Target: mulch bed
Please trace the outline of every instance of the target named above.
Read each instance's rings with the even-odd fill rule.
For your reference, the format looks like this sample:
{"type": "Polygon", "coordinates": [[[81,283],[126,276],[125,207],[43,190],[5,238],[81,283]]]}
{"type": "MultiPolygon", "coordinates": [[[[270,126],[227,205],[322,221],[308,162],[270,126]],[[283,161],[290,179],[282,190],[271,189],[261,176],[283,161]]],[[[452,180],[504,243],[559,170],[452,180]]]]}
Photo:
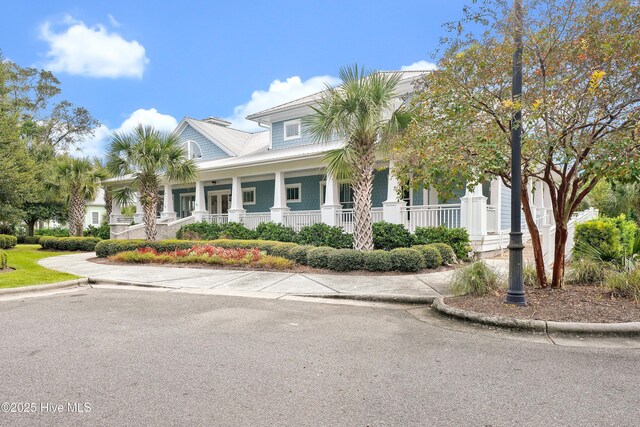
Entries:
{"type": "Polygon", "coordinates": [[[600,286],[567,286],[563,289],[545,289],[529,287],[525,288],[528,305],[524,307],[504,304],[505,292],[503,291],[498,294],[481,297],[466,296],[449,298],[445,300],[446,304],[473,312],[512,318],[596,323],[640,322],[640,303],[613,295],[606,289],[600,286]]]}

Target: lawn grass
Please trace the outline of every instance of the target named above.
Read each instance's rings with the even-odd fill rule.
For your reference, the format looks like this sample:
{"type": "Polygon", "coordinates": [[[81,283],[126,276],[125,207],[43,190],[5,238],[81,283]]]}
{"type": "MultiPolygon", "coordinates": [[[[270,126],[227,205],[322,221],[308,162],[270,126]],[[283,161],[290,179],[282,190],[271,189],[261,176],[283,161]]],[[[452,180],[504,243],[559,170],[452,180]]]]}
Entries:
{"type": "Polygon", "coordinates": [[[0,273],[0,288],[9,288],[34,285],[60,282],[77,278],[79,276],[59,272],[45,268],[36,263],[43,258],[66,254],[70,252],[48,251],[41,250],[39,245],[19,245],[14,248],[6,250],[9,267],[16,269],[13,271],[0,273]]]}

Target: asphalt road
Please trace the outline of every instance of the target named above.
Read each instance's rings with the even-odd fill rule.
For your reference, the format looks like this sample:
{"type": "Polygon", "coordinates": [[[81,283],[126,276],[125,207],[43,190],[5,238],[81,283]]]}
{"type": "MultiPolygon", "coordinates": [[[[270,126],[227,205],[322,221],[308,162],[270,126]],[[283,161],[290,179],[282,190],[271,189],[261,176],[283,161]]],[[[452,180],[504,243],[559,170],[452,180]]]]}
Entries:
{"type": "Polygon", "coordinates": [[[473,329],[456,331],[420,321],[406,310],[244,298],[137,291],[87,289],[71,294],[0,302],[0,425],[320,425],[324,426],[491,425],[569,426],[638,425],[640,418],[640,354],[639,350],[562,347],[546,343],[512,340],[496,334],[475,333],[473,329]],[[5,409],[25,410],[27,403],[34,413],[6,413],[5,409]]]}

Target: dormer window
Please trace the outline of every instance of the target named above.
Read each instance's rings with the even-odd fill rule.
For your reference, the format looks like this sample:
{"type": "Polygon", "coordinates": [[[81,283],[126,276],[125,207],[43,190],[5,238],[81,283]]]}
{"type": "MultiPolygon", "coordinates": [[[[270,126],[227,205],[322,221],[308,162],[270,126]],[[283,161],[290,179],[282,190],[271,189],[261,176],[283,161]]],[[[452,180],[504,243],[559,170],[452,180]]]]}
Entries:
{"type": "Polygon", "coordinates": [[[192,159],[197,160],[202,158],[202,152],[200,146],[194,141],[191,140],[186,142],[183,145],[186,151],[188,159],[192,159]]]}
{"type": "Polygon", "coordinates": [[[297,120],[293,120],[284,122],[284,140],[296,139],[301,137],[301,120],[299,119],[297,120]]]}

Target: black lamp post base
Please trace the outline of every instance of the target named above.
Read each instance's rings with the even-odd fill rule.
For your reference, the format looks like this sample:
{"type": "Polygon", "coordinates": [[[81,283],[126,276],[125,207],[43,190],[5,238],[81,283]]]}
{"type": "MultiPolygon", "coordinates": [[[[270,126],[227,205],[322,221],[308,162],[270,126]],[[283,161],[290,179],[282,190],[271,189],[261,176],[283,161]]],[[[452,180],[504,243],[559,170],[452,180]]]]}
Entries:
{"type": "Polygon", "coordinates": [[[522,242],[522,232],[510,232],[510,242],[508,247],[509,251],[509,278],[508,289],[505,302],[507,304],[512,304],[522,306],[526,305],[526,298],[524,290],[523,265],[523,252],[524,246],[522,242]]]}

